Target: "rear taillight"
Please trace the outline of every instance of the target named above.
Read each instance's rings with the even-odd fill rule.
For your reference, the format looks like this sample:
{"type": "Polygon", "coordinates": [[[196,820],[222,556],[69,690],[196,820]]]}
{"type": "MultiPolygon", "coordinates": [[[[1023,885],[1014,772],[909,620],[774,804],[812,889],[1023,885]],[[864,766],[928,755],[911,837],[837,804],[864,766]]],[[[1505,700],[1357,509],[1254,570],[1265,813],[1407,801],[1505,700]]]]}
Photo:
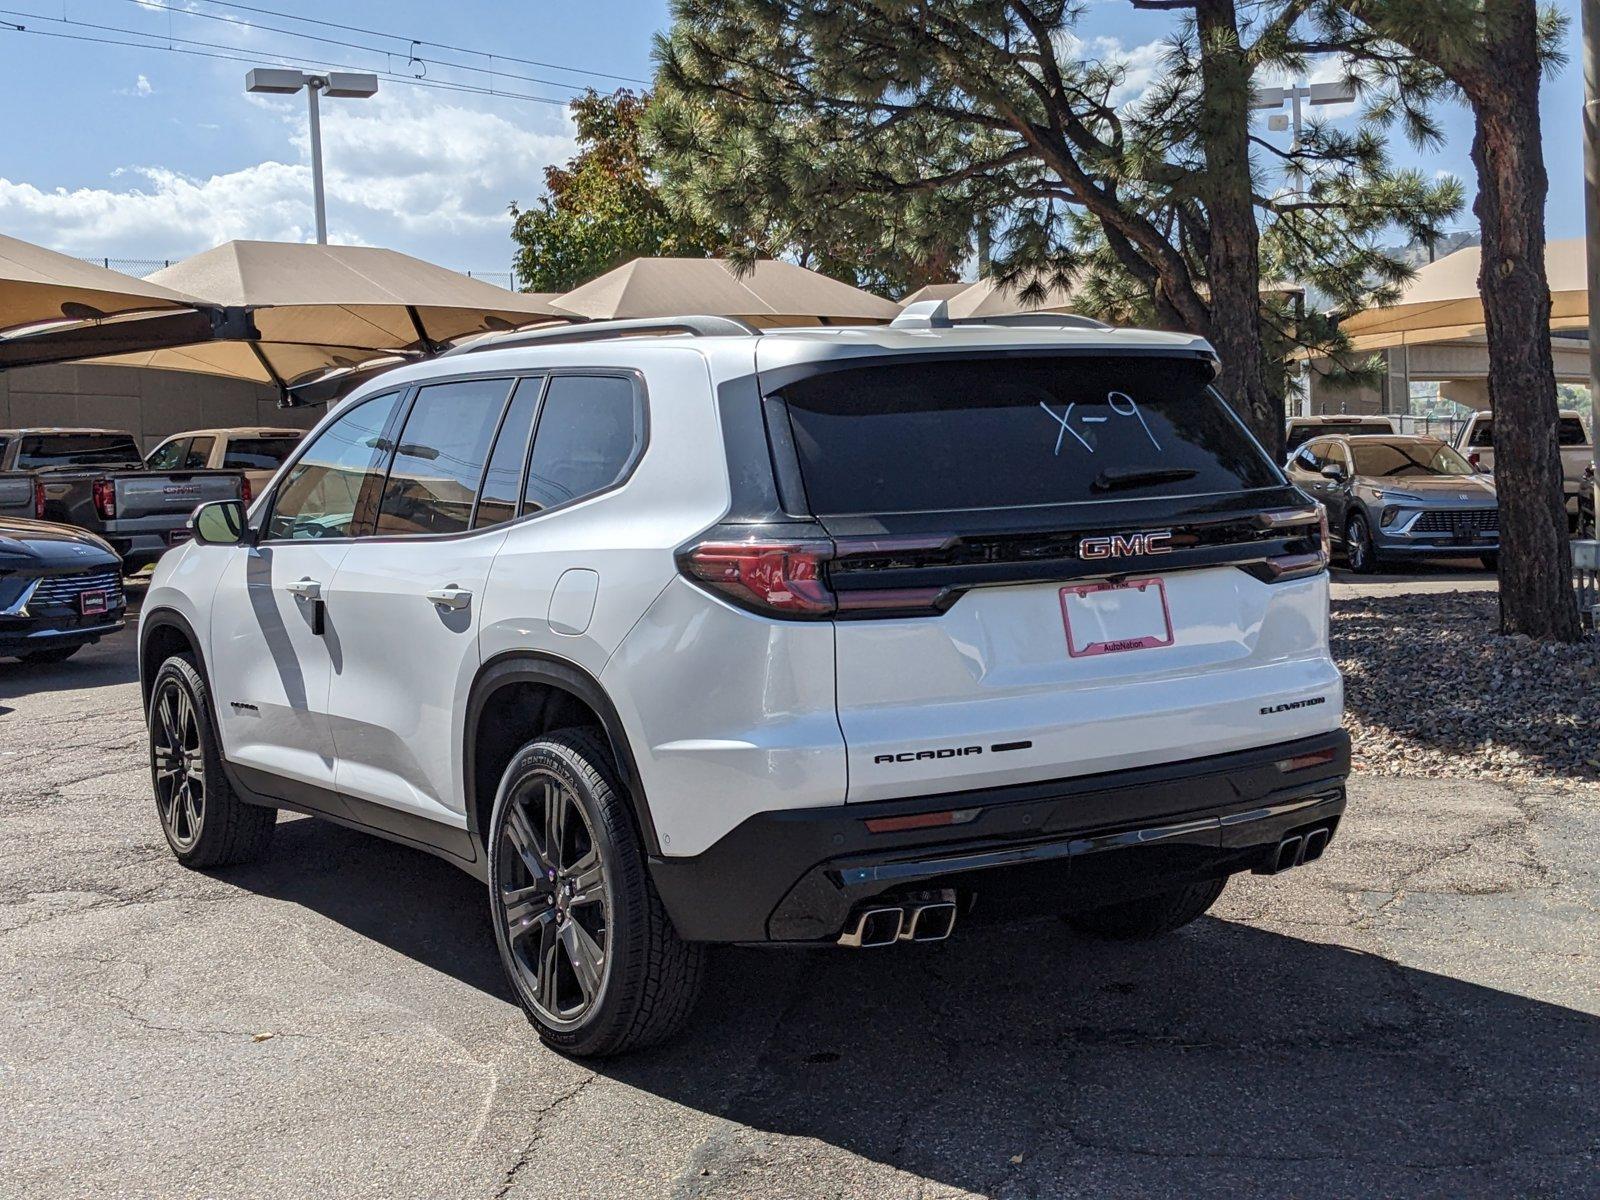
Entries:
{"type": "Polygon", "coordinates": [[[1479,453],[1475,451],[1469,453],[1467,457],[1470,465],[1476,469],[1481,470],[1481,462],[1479,453]]]}
{"type": "Polygon", "coordinates": [[[42,481],[36,478],[34,482],[34,510],[36,519],[44,520],[46,512],[46,491],[42,481]]]}
{"type": "Polygon", "coordinates": [[[1331,557],[1331,550],[1326,507],[1318,503],[1314,514],[1309,510],[1288,510],[1264,512],[1257,519],[1267,530],[1278,531],[1302,544],[1311,543],[1310,549],[1275,555],[1243,568],[1264,582],[1272,583],[1317,575],[1326,570],[1331,557]],[[1310,527],[1313,520],[1317,523],[1314,543],[1310,527]],[[1298,526],[1299,537],[1293,536],[1298,526]]]}
{"type": "Polygon", "coordinates": [[[94,506],[102,519],[109,520],[116,518],[116,500],[114,484],[111,480],[102,479],[93,481],[92,488],[92,495],[94,506]]]}
{"type": "Polygon", "coordinates": [[[681,571],[687,576],[746,608],[781,616],[810,617],[833,615],[837,602],[823,577],[823,565],[833,554],[832,542],[820,541],[793,541],[703,542],[688,547],[677,556],[681,571]]]}
{"type": "Polygon", "coordinates": [[[253,496],[251,483],[248,476],[241,476],[241,500],[244,506],[248,508],[252,502],[253,496]]]}

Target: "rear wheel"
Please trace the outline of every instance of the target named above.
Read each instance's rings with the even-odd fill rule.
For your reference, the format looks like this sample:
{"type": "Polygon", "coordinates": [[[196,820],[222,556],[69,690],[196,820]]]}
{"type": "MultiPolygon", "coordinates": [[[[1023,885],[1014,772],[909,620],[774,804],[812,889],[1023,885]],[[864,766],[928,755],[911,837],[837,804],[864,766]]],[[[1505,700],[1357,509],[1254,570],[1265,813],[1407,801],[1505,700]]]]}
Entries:
{"type": "Polygon", "coordinates": [[[248,862],[260,856],[269,847],[276,819],[276,810],[246,803],[234,791],[223,773],[219,742],[212,720],[207,684],[197,668],[186,657],[174,656],[163,662],[153,681],[148,716],[151,769],[157,808],[164,833],[174,854],[186,867],[205,868],[248,862]]]}
{"type": "Polygon", "coordinates": [[[1128,902],[1068,914],[1067,921],[1079,931],[1100,937],[1128,940],[1152,938],[1174,931],[1203,915],[1221,895],[1226,885],[1226,878],[1218,878],[1187,885],[1128,902]]]}
{"type": "Polygon", "coordinates": [[[33,664],[46,665],[60,663],[69,659],[82,648],[82,644],[30,652],[19,656],[22,661],[33,664]]]}
{"type": "Polygon", "coordinates": [[[502,963],[525,1011],[547,1045],[576,1056],[605,1056],[654,1044],[674,1035],[687,1020],[698,994],[703,969],[704,947],[679,940],[649,877],[641,844],[603,742],[587,730],[568,728],[524,745],[508,766],[499,787],[488,840],[492,915],[502,963]]]}
{"type": "Polygon", "coordinates": [[[1378,570],[1379,564],[1377,552],[1372,541],[1370,526],[1364,514],[1358,512],[1349,519],[1346,530],[1346,554],[1350,569],[1356,573],[1369,574],[1378,570]]]}

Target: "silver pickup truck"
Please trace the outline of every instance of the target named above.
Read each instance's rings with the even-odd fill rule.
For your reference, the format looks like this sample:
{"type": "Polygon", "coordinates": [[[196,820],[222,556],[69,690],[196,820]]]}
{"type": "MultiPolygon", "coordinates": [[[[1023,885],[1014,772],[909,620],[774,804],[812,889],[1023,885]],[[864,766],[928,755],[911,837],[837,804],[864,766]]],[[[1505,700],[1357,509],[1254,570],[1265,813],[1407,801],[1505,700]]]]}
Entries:
{"type": "Polygon", "coordinates": [[[188,538],[187,519],[197,505],[215,500],[249,499],[249,484],[238,470],[150,471],[145,465],[136,439],[127,431],[69,428],[0,429],[0,474],[17,471],[35,473],[44,488],[45,519],[90,529],[112,544],[130,572],[156,560],[167,548],[188,538]]]}
{"type": "Polygon", "coordinates": [[[45,511],[44,489],[39,478],[34,472],[0,472],[0,519],[13,518],[42,519],[45,511]]]}
{"type": "MultiPolygon", "coordinates": [[[[1583,488],[1584,472],[1592,460],[1593,451],[1579,412],[1563,409],[1559,414],[1558,441],[1563,469],[1563,486],[1570,527],[1576,529],[1579,523],[1579,492],[1583,488]]],[[[1473,466],[1486,473],[1492,474],[1494,469],[1494,420],[1492,411],[1480,411],[1471,415],[1456,437],[1455,447],[1473,466]]]]}

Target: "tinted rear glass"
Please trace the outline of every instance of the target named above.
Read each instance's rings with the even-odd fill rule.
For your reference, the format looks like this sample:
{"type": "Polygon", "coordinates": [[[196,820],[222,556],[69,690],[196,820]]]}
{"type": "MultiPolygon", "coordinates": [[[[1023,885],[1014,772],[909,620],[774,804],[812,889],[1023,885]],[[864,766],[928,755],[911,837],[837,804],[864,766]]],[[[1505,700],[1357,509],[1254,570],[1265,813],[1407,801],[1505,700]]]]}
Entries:
{"type": "Polygon", "coordinates": [[[1099,358],[1042,356],[947,360],[852,368],[806,378],[780,389],[788,405],[808,497],[815,512],[825,515],[1010,507],[1226,492],[1279,485],[1282,478],[1208,386],[1211,372],[1204,363],[1152,357],[1099,358]]]}
{"type": "Polygon", "coordinates": [[[1353,434],[1370,434],[1388,432],[1394,432],[1391,425],[1375,423],[1348,422],[1341,423],[1291,424],[1286,441],[1286,453],[1290,453],[1310,439],[1318,437],[1353,434]]]}
{"type": "Polygon", "coordinates": [[[223,467],[229,469],[275,469],[292,453],[300,439],[292,437],[271,437],[267,438],[238,438],[230,440],[225,449],[223,467]]]}
{"type": "Polygon", "coordinates": [[[132,436],[127,434],[49,434],[26,436],[20,439],[16,467],[36,469],[59,467],[143,466],[142,454],[132,436]]]}
{"type": "Polygon", "coordinates": [[[1561,419],[1559,431],[1559,445],[1564,446],[1579,446],[1588,444],[1588,439],[1585,433],[1581,420],[1577,418],[1568,417],[1561,419]]]}

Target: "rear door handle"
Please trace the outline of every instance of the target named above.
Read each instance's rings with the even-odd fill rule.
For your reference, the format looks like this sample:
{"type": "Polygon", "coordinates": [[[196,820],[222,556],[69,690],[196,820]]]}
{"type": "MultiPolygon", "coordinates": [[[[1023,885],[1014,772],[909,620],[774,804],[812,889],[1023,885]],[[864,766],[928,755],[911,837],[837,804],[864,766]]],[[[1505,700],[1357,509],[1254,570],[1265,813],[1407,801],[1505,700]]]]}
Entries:
{"type": "Polygon", "coordinates": [[[468,606],[472,598],[472,592],[453,585],[425,592],[426,599],[443,609],[458,610],[468,606]]]}
{"type": "Polygon", "coordinates": [[[321,585],[319,581],[304,578],[297,581],[288,582],[285,586],[285,590],[300,600],[321,600],[321,585]]]}

